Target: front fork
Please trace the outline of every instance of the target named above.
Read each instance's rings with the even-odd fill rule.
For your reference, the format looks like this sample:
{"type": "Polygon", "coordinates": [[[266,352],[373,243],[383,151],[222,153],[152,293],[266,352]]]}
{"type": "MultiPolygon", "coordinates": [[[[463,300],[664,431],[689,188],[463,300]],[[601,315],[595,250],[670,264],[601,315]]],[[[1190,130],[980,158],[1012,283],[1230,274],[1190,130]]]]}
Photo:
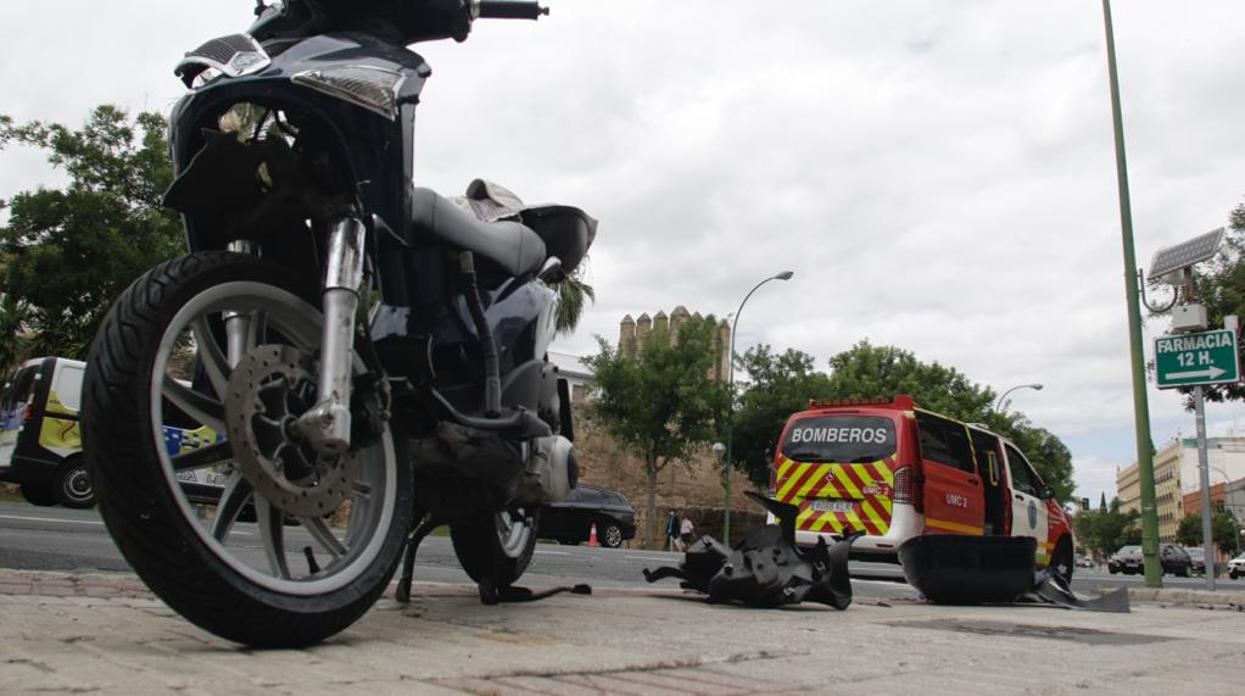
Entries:
{"type": "Polygon", "coordinates": [[[330,225],[322,306],[324,319],[318,375],[317,403],[293,423],[294,430],[311,444],[317,452],[327,455],[341,454],[349,447],[352,422],[350,410],[354,351],[354,327],[363,277],[366,227],[358,218],[346,217],[335,221],[330,225]]]}

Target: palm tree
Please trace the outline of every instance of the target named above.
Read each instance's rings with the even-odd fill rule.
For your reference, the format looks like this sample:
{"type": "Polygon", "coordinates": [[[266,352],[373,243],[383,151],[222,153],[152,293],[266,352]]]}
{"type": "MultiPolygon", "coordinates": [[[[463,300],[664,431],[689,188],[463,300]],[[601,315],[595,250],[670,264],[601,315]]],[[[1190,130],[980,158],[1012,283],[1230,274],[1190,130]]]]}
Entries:
{"type": "Polygon", "coordinates": [[[586,301],[595,301],[595,293],[593,287],[582,280],[583,262],[577,269],[558,284],[558,291],[560,299],[556,321],[557,332],[564,335],[573,332],[581,317],[586,301]]]}

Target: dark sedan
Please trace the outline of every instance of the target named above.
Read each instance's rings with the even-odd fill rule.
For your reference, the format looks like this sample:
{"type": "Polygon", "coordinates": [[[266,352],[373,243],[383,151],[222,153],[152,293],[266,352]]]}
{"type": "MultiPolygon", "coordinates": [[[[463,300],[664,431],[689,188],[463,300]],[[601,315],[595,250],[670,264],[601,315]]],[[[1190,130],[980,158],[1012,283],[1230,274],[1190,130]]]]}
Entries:
{"type": "Polygon", "coordinates": [[[619,493],[588,484],[580,483],[565,500],[547,505],[542,511],[539,520],[539,536],[568,544],[576,544],[589,540],[592,525],[596,525],[597,539],[601,546],[616,548],[635,535],[635,510],[625,496],[619,493]]]}
{"type": "MultiPolygon", "coordinates": [[[[1172,543],[1162,543],[1159,548],[1159,557],[1162,573],[1186,577],[1190,575],[1192,563],[1189,554],[1182,548],[1172,543]]],[[[1139,574],[1144,573],[1142,550],[1140,546],[1124,546],[1108,560],[1108,569],[1110,573],[1139,574]]]]}

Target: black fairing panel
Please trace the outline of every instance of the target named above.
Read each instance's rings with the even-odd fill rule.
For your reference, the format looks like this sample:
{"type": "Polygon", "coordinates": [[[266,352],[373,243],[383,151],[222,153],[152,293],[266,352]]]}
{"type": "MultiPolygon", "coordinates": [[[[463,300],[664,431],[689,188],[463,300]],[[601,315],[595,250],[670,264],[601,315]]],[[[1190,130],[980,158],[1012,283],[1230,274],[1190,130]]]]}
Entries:
{"type": "MultiPolygon", "coordinates": [[[[176,173],[182,173],[205,144],[204,130],[216,130],[219,116],[234,104],[246,102],[283,108],[311,120],[330,133],[350,181],[358,182],[355,193],[366,210],[382,217],[392,229],[404,228],[413,165],[410,140],[414,123],[414,107],[429,71],[422,56],[364,34],[341,33],[309,37],[279,54],[265,70],[250,76],[219,79],[181,98],[171,114],[171,145],[176,173]],[[303,71],[343,65],[362,65],[398,71],[407,76],[399,95],[403,103],[400,117],[394,121],[342,100],[294,83],[289,78],[303,71]]],[[[225,238],[223,217],[210,215],[185,217],[188,239],[191,250],[221,248],[231,240],[225,238]]]]}

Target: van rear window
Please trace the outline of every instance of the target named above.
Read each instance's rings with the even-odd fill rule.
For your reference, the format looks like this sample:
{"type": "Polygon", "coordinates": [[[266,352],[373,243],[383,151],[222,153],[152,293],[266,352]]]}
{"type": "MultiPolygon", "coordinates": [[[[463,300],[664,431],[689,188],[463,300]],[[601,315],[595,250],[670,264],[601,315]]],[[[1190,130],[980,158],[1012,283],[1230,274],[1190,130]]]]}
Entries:
{"type": "Polygon", "coordinates": [[[883,417],[861,416],[827,416],[808,418],[797,421],[788,431],[782,446],[782,454],[790,459],[802,462],[864,463],[885,459],[896,452],[896,435],[893,420],[883,417]]]}
{"type": "Polygon", "coordinates": [[[32,394],[35,383],[35,378],[41,365],[30,365],[19,369],[10,377],[0,400],[0,409],[8,411],[26,403],[32,394]]]}

